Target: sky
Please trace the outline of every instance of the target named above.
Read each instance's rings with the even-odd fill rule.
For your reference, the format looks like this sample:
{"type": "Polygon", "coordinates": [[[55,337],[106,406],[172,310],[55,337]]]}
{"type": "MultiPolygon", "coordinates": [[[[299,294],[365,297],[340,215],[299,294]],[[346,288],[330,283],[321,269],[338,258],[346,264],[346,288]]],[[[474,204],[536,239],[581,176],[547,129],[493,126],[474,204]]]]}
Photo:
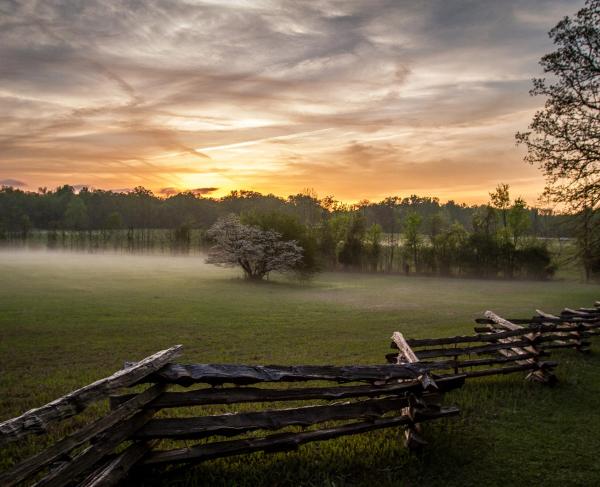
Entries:
{"type": "Polygon", "coordinates": [[[546,33],[565,15],[574,15],[584,0],[306,0],[132,0],[128,1],[72,0],[0,0],[0,183],[28,190],[65,184],[123,191],[140,185],[166,196],[185,189],[217,197],[238,188],[286,196],[311,188],[320,196],[334,195],[342,201],[379,200],[389,195],[427,195],[469,203],[485,202],[497,183],[509,183],[513,193],[533,204],[544,186],[541,171],[523,162],[524,149],[515,145],[514,132],[526,129],[535,111],[543,106],[543,99],[528,96],[532,77],[542,76],[539,58],[554,49],[546,33]]]}

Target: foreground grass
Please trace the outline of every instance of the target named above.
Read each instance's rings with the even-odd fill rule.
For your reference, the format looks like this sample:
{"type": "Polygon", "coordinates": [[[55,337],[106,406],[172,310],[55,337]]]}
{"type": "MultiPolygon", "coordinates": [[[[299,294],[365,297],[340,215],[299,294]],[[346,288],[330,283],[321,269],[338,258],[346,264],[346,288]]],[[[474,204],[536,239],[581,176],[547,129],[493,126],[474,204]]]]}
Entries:
{"type": "MultiPolygon", "coordinates": [[[[435,336],[472,332],[473,318],[490,308],[505,316],[529,316],[536,307],[552,312],[564,306],[588,305],[599,297],[599,286],[566,281],[532,283],[349,274],[325,274],[306,284],[277,280],[261,284],[242,282],[235,273],[204,265],[201,258],[134,257],[12,253],[2,252],[0,262],[0,419],[11,417],[119,369],[125,360],[137,359],[177,343],[185,344],[184,362],[311,364],[382,363],[394,329],[411,336],[435,336]]],[[[535,485],[600,485],[600,466],[595,458],[600,448],[600,360],[597,353],[585,357],[567,352],[552,354],[559,362],[560,385],[551,389],[524,382],[521,375],[477,380],[446,396],[446,403],[460,406],[461,417],[430,424],[425,430],[431,444],[421,455],[409,455],[402,446],[400,431],[390,430],[303,446],[299,452],[273,455],[257,454],[212,462],[168,474],[159,482],[174,485],[535,485]]],[[[32,439],[19,449],[12,447],[0,452],[0,471],[25,454],[40,447],[40,439],[32,439]]],[[[139,481],[152,486],[151,478],[139,481]]]]}

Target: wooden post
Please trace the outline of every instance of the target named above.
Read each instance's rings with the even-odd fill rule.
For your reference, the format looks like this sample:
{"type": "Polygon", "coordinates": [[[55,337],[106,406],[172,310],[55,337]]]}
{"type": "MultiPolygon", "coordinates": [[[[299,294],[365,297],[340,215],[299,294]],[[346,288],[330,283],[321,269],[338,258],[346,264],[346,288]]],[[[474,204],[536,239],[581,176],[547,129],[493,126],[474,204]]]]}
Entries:
{"type": "MultiPolygon", "coordinates": [[[[421,424],[414,422],[415,416],[418,410],[423,408],[423,404],[418,404],[413,394],[410,405],[402,409],[402,414],[409,417],[412,422],[405,427],[405,446],[411,450],[417,450],[427,445],[426,441],[422,436],[423,429],[421,424]]],[[[418,363],[419,359],[407,342],[401,332],[394,332],[392,336],[393,341],[399,349],[398,362],[400,364],[402,360],[409,363],[418,363]]],[[[429,374],[425,372],[420,379],[422,385],[424,390],[437,389],[437,386],[429,374]]]]}
{"type": "MultiPolygon", "coordinates": [[[[408,344],[401,332],[393,332],[392,339],[400,352],[398,359],[398,364],[406,363],[415,364],[419,362],[419,358],[408,344]]],[[[419,377],[425,391],[426,390],[437,390],[437,386],[427,371],[424,371],[419,377]]]]}

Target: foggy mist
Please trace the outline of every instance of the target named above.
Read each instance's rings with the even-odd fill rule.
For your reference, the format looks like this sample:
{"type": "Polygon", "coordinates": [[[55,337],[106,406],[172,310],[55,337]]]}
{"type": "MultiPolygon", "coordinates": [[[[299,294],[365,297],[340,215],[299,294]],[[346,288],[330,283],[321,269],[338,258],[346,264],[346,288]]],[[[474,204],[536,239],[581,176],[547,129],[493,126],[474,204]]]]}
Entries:
{"type": "Polygon", "coordinates": [[[0,254],[0,277],[5,272],[10,272],[12,268],[26,269],[33,276],[41,269],[52,271],[62,271],[68,274],[73,272],[82,273],[88,272],[92,277],[94,273],[112,273],[127,274],[134,278],[141,277],[152,278],[153,274],[158,276],[166,272],[172,274],[183,273],[200,277],[212,276],[217,277],[235,277],[238,272],[205,263],[206,254],[187,255],[139,254],[133,254],[106,252],[91,253],[55,250],[1,249],[0,254]]]}

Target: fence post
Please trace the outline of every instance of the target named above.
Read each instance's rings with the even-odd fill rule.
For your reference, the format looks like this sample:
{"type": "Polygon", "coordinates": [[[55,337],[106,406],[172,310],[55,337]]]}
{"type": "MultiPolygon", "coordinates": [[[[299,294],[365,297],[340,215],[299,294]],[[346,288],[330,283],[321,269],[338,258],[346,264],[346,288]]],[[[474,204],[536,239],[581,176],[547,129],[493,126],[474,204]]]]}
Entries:
{"type": "MultiPolygon", "coordinates": [[[[417,450],[427,445],[427,441],[422,436],[423,429],[420,423],[414,422],[419,410],[426,409],[428,405],[422,400],[411,394],[408,407],[403,408],[402,414],[407,416],[411,419],[411,423],[405,427],[405,443],[407,447],[412,450],[417,450]]],[[[406,362],[411,363],[418,363],[419,359],[400,332],[394,332],[392,338],[399,350],[398,359],[398,363],[406,362]]],[[[424,372],[420,379],[422,385],[424,390],[428,390],[437,389],[435,382],[431,377],[428,372],[424,372]]]]}

